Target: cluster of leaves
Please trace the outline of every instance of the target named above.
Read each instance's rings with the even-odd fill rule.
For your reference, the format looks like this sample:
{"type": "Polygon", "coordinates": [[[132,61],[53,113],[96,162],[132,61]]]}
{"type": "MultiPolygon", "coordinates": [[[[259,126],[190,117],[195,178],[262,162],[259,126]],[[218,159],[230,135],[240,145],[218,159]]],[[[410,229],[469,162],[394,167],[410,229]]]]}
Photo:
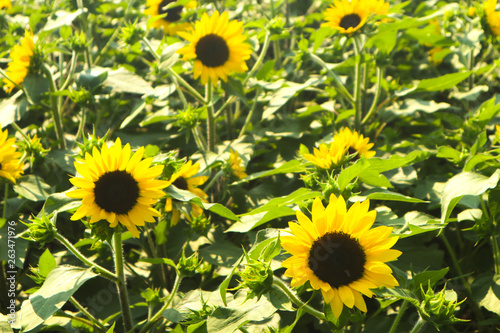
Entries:
{"type": "MultiPolygon", "coordinates": [[[[252,75],[236,74],[215,88],[213,104],[218,111],[215,151],[207,152],[197,140],[207,120],[207,108],[176,80],[181,76],[202,95],[205,88],[191,77],[191,65],[180,60],[177,52],[183,40],[149,27],[144,3],[86,0],[50,2],[17,0],[11,9],[0,13],[0,54],[6,59],[28,23],[41,43],[43,60],[53,75],[35,71],[26,77],[22,89],[10,95],[0,90],[0,125],[14,125],[26,136],[38,135],[42,146],[27,153],[25,174],[3,197],[3,218],[0,222],[0,261],[7,262],[7,220],[18,220],[18,235],[27,229],[49,229],[52,235],[34,239],[16,238],[17,331],[28,332],[48,330],[95,332],[121,332],[119,300],[115,285],[92,267],[86,267],[68,246],[106,269],[113,270],[113,257],[109,241],[92,237],[88,223],[69,221],[79,202],[64,195],[71,186],[68,178],[75,173],[74,158],[116,136],[135,147],[146,146],[146,156],[154,157],[170,175],[188,158],[202,164],[200,173],[210,177],[205,188],[210,202],[171,185],[165,191],[185,217],[174,226],[162,200],[156,206],[163,213],[157,224],[147,224],[140,240],[126,234],[123,241],[128,287],[134,322],[152,331],[191,332],[289,332],[293,331],[328,332],[334,327],[367,332],[389,331],[397,319],[398,332],[410,331],[419,317],[431,323],[424,331],[492,331],[500,325],[499,173],[500,135],[498,131],[500,104],[497,100],[500,44],[487,28],[480,2],[394,1],[387,19],[371,26],[363,36],[364,53],[355,55],[355,39],[320,26],[327,1],[230,1],[201,4],[192,15],[200,18],[203,11],[225,10],[243,22],[255,55],[247,63],[252,75]],[[400,239],[394,247],[404,253],[392,266],[400,287],[375,291],[380,298],[370,301],[368,314],[345,310],[345,317],[334,318],[325,306],[326,323],[306,313],[272,278],[283,278],[282,261],[287,257],[279,246],[279,229],[286,228],[298,208],[307,212],[316,196],[327,197],[332,193],[343,195],[350,203],[368,198],[377,212],[376,225],[392,226],[400,239]],[[302,157],[320,142],[329,142],[338,129],[355,126],[355,111],[338,88],[339,81],[351,92],[356,84],[353,75],[356,67],[364,68],[362,108],[375,112],[366,114],[358,129],[375,144],[376,157],[352,159],[326,178],[316,177],[318,171],[302,157]],[[248,176],[239,180],[227,164],[231,149],[239,153],[248,176]],[[59,108],[65,139],[59,138],[51,110],[59,108]],[[190,217],[191,203],[203,208],[203,216],[190,217]],[[171,305],[152,322],[153,314],[168,300],[171,305]],[[172,291],[180,274],[183,278],[179,290],[172,291]]],[[[306,284],[296,292],[314,308],[321,308],[321,298],[306,284]]],[[[0,270],[1,313],[6,309],[5,272],[0,270]]],[[[0,323],[0,328],[12,333],[11,327],[0,323]]]]}

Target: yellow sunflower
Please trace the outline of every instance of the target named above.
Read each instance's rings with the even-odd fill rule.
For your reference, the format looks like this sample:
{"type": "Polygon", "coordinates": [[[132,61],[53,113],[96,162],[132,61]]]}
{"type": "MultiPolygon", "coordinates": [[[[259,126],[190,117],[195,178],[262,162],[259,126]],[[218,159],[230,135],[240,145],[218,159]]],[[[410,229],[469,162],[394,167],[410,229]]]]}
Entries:
{"type": "Polygon", "coordinates": [[[350,34],[360,29],[365,24],[371,13],[370,9],[371,4],[371,0],[351,0],[353,1],[346,0],[334,1],[333,5],[325,11],[325,20],[328,21],[322,25],[331,27],[342,33],[350,34]]]}
{"type": "Polygon", "coordinates": [[[500,11],[495,11],[497,4],[497,0],[487,0],[484,4],[484,8],[486,16],[486,19],[489,26],[492,31],[496,36],[500,36],[500,11]]]}
{"type": "Polygon", "coordinates": [[[8,9],[12,8],[12,5],[10,0],[0,0],[0,9],[8,9]]]}
{"type": "Polygon", "coordinates": [[[183,55],[183,60],[189,60],[194,59],[194,78],[196,79],[201,76],[201,83],[205,84],[210,80],[214,86],[217,85],[219,78],[227,82],[227,76],[234,72],[241,73],[249,70],[245,62],[249,59],[252,52],[249,44],[245,43],[247,38],[243,33],[243,22],[239,22],[235,20],[229,21],[229,16],[227,12],[223,12],[220,16],[217,10],[210,18],[205,12],[200,21],[195,22],[194,30],[192,27],[189,32],[183,32],[179,31],[177,34],[191,43],[177,51],[183,55]]]}
{"type": "MultiPolygon", "coordinates": [[[[204,184],[208,180],[208,176],[195,176],[200,171],[200,164],[198,163],[193,164],[191,160],[190,160],[181,167],[179,171],[173,174],[170,178],[169,183],[173,184],[179,189],[188,191],[199,197],[204,201],[209,197],[202,189],[196,187],[204,184]]],[[[173,202],[172,198],[167,198],[166,202],[165,211],[172,212],[172,224],[176,225],[180,218],[180,212],[173,207],[173,202]]],[[[196,217],[200,216],[204,210],[197,205],[192,203],[192,215],[196,217]]]]}
{"type": "Polygon", "coordinates": [[[151,206],[166,193],[160,190],[169,185],[169,182],[155,179],[163,172],[163,165],[151,166],[153,158],[142,159],[145,149],[141,146],[132,156],[130,144],[122,146],[120,138],[117,138],[113,146],[108,148],[105,143],[100,150],[94,147],[92,154],[86,153],[84,159],[78,159],[74,164],[79,176],[71,178],[70,182],[78,188],[67,193],[68,197],[82,199],[82,204],[72,216],[71,220],[79,220],[85,217],[90,217],[90,223],[107,220],[113,229],[120,223],[126,227],[135,237],[139,237],[137,226],[142,226],[147,222],[155,222],[154,216],[159,217],[159,212],[151,206]]]}
{"type": "Polygon", "coordinates": [[[2,131],[0,125],[0,177],[7,179],[15,184],[16,183],[16,179],[20,178],[23,173],[23,166],[21,163],[20,158],[22,154],[16,150],[15,142],[15,138],[8,138],[8,130],[2,131]]]}
{"type": "Polygon", "coordinates": [[[8,65],[7,72],[7,76],[11,79],[9,80],[5,78],[3,80],[4,84],[4,88],[9,94],[15,86],[21,84],[28,73],[35,50],[35,45],[33,41],[33,35],[31,31],[25,29],[25,36],[21,38],[20,45],[15,45],[10,53],[10,57],[12,60],[8,65]]]}
{"type": "Polygon", "coordinates": [[[347,148],[343,142],[339,141],[335,141],[328,145],[322,142],[318,147],[313,150],[314,154],[304,154],[304,158],[315,164],[318,167],[323,169],[330,170],[335,168],[339,166],[344,160],[346,154],[347,148]]]}
{"type": "MultiPolygon", "coordinates": [[[[150,15],[154,17],[161,15],[165,15],[165,16],[154,21],[152,25],[153,27],[162,28],[166,34],[171,35],[175,35],[179,31],[184,31],[192,25],[190,23],[181,21],[181,13],[184,7],[183,6],[175,6],[171,8],[165,10],[164,8],[171,3],[175,2],[177,0],[147,0],[147,4],[148,8],[144,12],[145,14],[150,15]]],[[[196,7],[196,1],[190,1],[185,7],[191,9],[196,7]]]]}
{"type": "Polygon", "coordinates": [[[234,175],[240,179],[246,178],[248,176],[245,172],[245,168],[241,166],[242,161],[240,157],[238,152],[231,149],[230,150],[230,156],[229,163],[231,168],[234,175]]]}
{"type": "Polygon", "coordinates": [[[381,287],[393,287],[398,285],[397,280],[393,277],[391,268],[385,262],[394,260],[400,256],[401,252],[390,248],[396,243],[398,237],[389,237],[392,231],[391,227],[382,226],[371,229],[376,217],[376,210],[369,211],[369,199],[361,203],[357,202],[348,210],[342,195],[338,198],[331,194],[328,206],[324,207],[319,198],[315,199],[312,209],[312,222],[303,212],[297,211],[297,217],[298,223],[290,222],[289,226],[292,235],[288,235],[280,237],[283,248],[292,255],[282,263],[286,270],[285,275],[292,278],[291,287],[298,287],[309,281],[312,288],[320,290],[326,303],[330,304],[333,314],[338,318],[341,314],[345,305],[351,309],[354,305],[360,310],[366,312],[367,308],[362,295],[372,297],[373,293],[370,289],[381,287]]]}
{"type": "Polygon", "coordinates": [[[351,132],[350,128],[344,128],[339,131],[334,137],[334,142],[341,142],[344,146],[348,147],[348,153],[351,154],[358,153],[356,154],[362,155],[367,158],[373,157],[375,155],[375,151],[370,151],[374,144],[369,142],[369,138],[364,138],[364,136],[356,131],[351,132]]]}

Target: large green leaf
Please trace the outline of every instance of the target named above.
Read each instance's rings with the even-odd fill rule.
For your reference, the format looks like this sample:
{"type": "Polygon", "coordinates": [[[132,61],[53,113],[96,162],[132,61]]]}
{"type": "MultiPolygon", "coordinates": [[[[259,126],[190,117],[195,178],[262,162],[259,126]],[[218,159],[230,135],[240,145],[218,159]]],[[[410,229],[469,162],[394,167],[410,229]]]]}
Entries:
{"type": "Polygon", "coordinates": [[[34,201],[38,201],[45,200],[53,191],[52,187],[46,183],[40,176],[31,174],[31,175],[24,176],[18,179],[17,183],[14,187],[15,192],[29,200],[34,201]]]}
{"type": "Polygon", "coordinates": [[[453,209],[464,196],[468,195],[477,196],[483,194],[489,189],[496,187],[500,178],[500,170],[496,170],[490,177],[483,176],[483,175],[471,172],[463,172],[453,177],[444,185],[441,202],[441,223],[446,223],[453,209]]]}
{"type": "Polygon", "coordinates": [[[399,193],[383,189],[374,189],[366,192],[361,195],[356,196],[351,199],[356,200],[365,199],[378,200],[382,200],[395,201],[415,203],[425,203],[426,201],[419,199],[403,195],[399,193]]]}
{"type": "Polygon", "coordinates": [[[300,188],[289,195],[282,197],[274,198],[264,205],[246,214],[240,216],[241,222],[234,223],[226,232],[247,232],[264,223],[273,219],[285,216],[295,215],[295,210],[289,206],[304,202],[306,200],[314,198],[321,195],[320,193],[304,188],[300,188]]]}
{"type": "Polygon", "coordinates": [[[19,315],[22,332],[28,332],[40,325],[62,307],[77,290],[88,280],[97,276],[90,268],[87,269],[79,267],[67,265],[63,265],[55,268],[50,272],[41,288],[30,296],[29,300],[23,301],[19,315]]]}
{"type": "Polygon", "coordinates": [[[218,203],[207,203],[203,202],[200,198],[191,192],[179,189],[174,186],[170,186],[164,191],[174,199],[184,202],[190,202],[194,203],[203,208],[217,214],[221,216],[229,219],[238,221],[240,219],[232,211],[218,203]]]}
{"type": "Polygon", "coordinates": [[[228,333],[232,333],[245,324],[251,322],[257,322],[271,317],[277,310],[265,297],[261,297],[259,301],[255,298],[246,300],[246,294],[243,292],[238,292],[233,301],[229,303],[227,307],[219,307],[210,315],[207,321],[207,332],[228,333]]]}
{"type": "Polygon", "coordinates": [[[339,175],[337,183],[340,190],[340,192],[344,190],[351,180],[359,176],[363,171],[367,169],[370,165],[369,161],[363,158],[361,158],[352,165],[342,171],[339,175]]]}
{"type": "Polygon", "coordinates": [[[471,287],[474,301],[478,302],[482,306],[490,311],[500,315],[500,275],[494,275],[491,273],[485,273],[485,274],[478,276],[474,281],[471,287]]]}
{"type": "Polygon", "coordinates": [[[304,164],[297,160],[291,160],[273,169],[259,172],[252,174],[245,178],[239,181],[232,183],[232,185],[237,185],[241,183],[260,178],[274,175],[278,174],[289,173],[297,173],[302,172],[306,170],[306,168],[304,164]]]}

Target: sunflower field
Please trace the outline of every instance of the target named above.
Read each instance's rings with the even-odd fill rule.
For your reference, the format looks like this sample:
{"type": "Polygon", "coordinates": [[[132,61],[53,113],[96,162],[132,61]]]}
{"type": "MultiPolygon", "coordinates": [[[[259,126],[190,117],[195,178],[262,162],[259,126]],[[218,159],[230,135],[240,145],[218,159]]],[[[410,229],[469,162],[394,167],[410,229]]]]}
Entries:
{"type": "Polygon", "coordinates": [[[391,0],[127,0],[0,0],[0,333],[35,332],[221,333],[362,332],[375,333],[500,332],[500,5],[497,0],[423,1],[391,0]]]}

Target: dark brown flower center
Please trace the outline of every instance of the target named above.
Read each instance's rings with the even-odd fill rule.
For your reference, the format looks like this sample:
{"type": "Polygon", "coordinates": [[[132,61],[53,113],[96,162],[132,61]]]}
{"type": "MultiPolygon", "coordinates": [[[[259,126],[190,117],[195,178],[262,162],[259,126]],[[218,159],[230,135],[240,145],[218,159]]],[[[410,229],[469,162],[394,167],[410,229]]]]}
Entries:
{"type": "Polygon", "coordinates": [[[188,190],[188,184],[185,178],[181,177],[179,177],[172,183],[178,188],[184,190],[188,190]]]}
{"type": "Polygon", "coordinates": [[[229,48],[225,40],[221,36],[214,34],[209,34],[200,38],[196,44],[195,51],[197,57],[202,63],[204,65],[208,67],[218,67],[224,65],[229,58],[229,48]]]}
{"type": "Polygon", "coordinates": [[[163,0],[158,6],[158,11],[159,15],[167,14],[166,15],[163,19],[169,22],[176,22],[180,20],[181,18],[181,14],[183,7],[184,6],[175,6],[165,10],[164,8],[169,4],[175,2],[175,0],[163,0]]]}
{"type": "Polygon", "coordinates": [[[137,182],[132,175],[125,171],[116,170],[114,171],[104,173],[95,183],[94,193],[96,204],[102,209],[109,213],[122,214],[127,214],[136,205],[140,190],[137,182]]]}
{"type": "Polygon", "coordinates": [[[353,282],[363,277],[364,269],[364,265],[366,261],[366,256],[364,251],[359,242],[350,235],[343,232],[336,231],[328,233],[314,241],[309,252],[308,264],[310,268],[319,279],[335,288],[348,285],[353,282]]]}
{"type": "Polygon", "coordinates": [[[340,21],[339,26],[345,29],[346,30],[350,28],[355,28],[360,24],[361,20],[360,16],[358,14],[354,13],[344,16],[340,21]]]}

